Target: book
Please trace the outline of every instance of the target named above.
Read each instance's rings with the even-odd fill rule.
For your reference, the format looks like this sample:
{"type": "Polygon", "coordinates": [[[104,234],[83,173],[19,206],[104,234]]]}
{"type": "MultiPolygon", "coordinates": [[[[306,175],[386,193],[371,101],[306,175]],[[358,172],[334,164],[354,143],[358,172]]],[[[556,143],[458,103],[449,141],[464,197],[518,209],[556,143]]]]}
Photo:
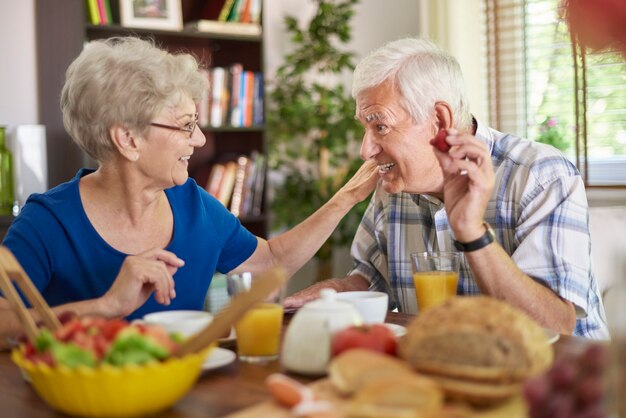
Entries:
{"type": "Polygon", "coordinates": [[[210,174],[206,184],[205,188],[209,194],[216,198],[217,198],[220,186],[225,169],[225,165],[217,163],[212,166],[210,174]]]}
{"type": "Polygon", "coordinates": [[[109,25],[114,23],[115,22],[114,19],[111,6],[111,0],[103,0],[104,4],[105,11],[107,18],[107,22],[109,25]]]}
{"type": "Polygon", "coordinates": [[[227,19],[228,22],[239,22],[239,16],[242,5],[245,0],[235,0],[227,19]]]}
{"type": "Polygon", "coordinates": [[[106,12],[104,4],[104,0],[97,0],[98,13],[99,13],[100,20],[100,24],[105,25],[109,23],[108,21],[106,12]]]}
{"type": "MultiPolygon", "coordinates": [[[[209,125],[210,117],[210,93],[211,95],[210,84],[202,93],[202,95],[198,105],[198,123],[200,127],[205,127],[209,125]]],[[[210,82],[210,71],[204,68],[200,68],[199,71],[202,76],[206,78],[210,82]]]]}
{"type": "Polygon", "coordinates": [[[256,159],[255,170],[255,180],[252,200],[251,215],[256,216],[260,216],[262,212],[262,208],[264,191],[266,168],[267,163],[265,155],[259,153],[256,159]]]}
{"type": "Polygon", "coordinates": [[[217,198],[225,207],[228,207],[231,199],[235,182],[236,176],[237,166],[237,162],[233,161],[230,161],[226,163],[221,183],[220,182],[217,198]]]}
{"type": "Polygon", "coordinates": [[[231,35],[255,37],[261,36],[262,32],[262,28],[260,24],[256,23],[226,22],[211,20],[199,20],[197,21],[188,23],[186,27],[192,30],[196,30],[200,32],[205,32],[209,33],[231,35]]]}
{"type": "Polygon", "coordinates": [[[211,127],[222,127],[224,115],[222,102],[223,102],[224,91],[226,83],[226,72],[224,68],[220,67],[214,67],[211,71],[211,89],[210,120],[209,122],[211,127]]]}
{"type": "Polygon", "coordinates": [[[217,20],[225,22],[227,19],[233,6],[234,2],[234,0],[226,0],[220,12],[217,20]]]}
{"type": "Polygon", "coordinates": [[[253,23],[260,23],[261,21],[261,16],[262,0],[251,0],[250,15],[250,22],[253,23]]]}
{"type": "Polygon", "coordinates": [[[229,69],[231,77],[231,86],[230,109],[229,122],[232,127],[241,127],[241,116],[242,112],[240,100],[240,92],[242,79],[243,67],[241,63],[235,63],[231,65],[229,69]]]}
{"type": "Polygon", "coordinates": [[[98,25],[101,23],[99,10],[98,5],[98,0],[87,0],[87,8],[89,19],[89,23],[93,24],[94,25],[98,25]]]}
{"type": "Polygon", "coordinates": [[[260,72],[256,72],[254,76],[254,83],[253,106],[253,124],[258,126],[264,124],[264,112],[263,105],[264,89],[263,74],[260,72]]]}
{"type": "Polygon", "coordinates": [[[245,90],[244,94],[245,96],[243,114],[244,115],[243,122],[243,126],[248,127],[252,126],[253,122],[253,116],[254,84],[255,80],[254,76],[254,72],[250,71],[245,71],[245,90]]]}
{"type": "Polygon", "coordinates": [[[230,212],[234,214],[235,216],[239,216],[241,212],[241,207],[246,175],[248,166],[250,164],[250,160],[247,156],[243,155],[237,159],[237,166],[235,178],[230,206],[230,212]]]}
{"type": "Polygon", "coordinates": [[[243,23],[250,23],[251,21],[250,13],[251,5],[252,0],[245,0],[243,4],[239,18],[239,21],[243,23]]]}
{"type": "Polygon", "coordinates": [[[244,185],[242,194],[241,203],[240,216],[249,216],[252,212],[251,208],[252,206],[253,190],[255,182],[255,177],[257,168],[257,159],[260,152],[256,150],[253,150],[250,155],[246,175],[244,181],[244,185]]]}

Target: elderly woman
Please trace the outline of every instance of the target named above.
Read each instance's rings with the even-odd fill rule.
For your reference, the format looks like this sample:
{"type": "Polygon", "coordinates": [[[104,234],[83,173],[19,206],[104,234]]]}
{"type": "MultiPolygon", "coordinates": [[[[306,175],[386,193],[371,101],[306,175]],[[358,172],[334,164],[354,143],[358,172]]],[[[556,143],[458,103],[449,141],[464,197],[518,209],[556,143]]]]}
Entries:
{"type": "MultiPolygon", "coordinates": [[[[188,177],[188,163],[195,149],[204,145],[205,137],[197,125],[196,104],[206,86],[206,80],[198,74],[198,62],[188,54],[173,55],[157,48],[151,42],[130,37],[91,42],[67,70],[61,101],[65,127],[76,143],[99,164],[96,170],[81,169],[73,179],[43,194],[32,195],[8,232],[4,243],[15,255],[37,287],[55,311],[71,310],[81,314],[136,318],[149,312],[166,309],[201,309],[214,272],[262,271],[279,264],[292,274],[314,255],[349,209],[369,195],[376,183],[375,166],[367,164],[333,197],[318,211],[295,228],[267,241],[250,233],[226,208],[188,177]]],[[[20,328],[5,299],[0,298],[0,335],[8,336],[19,332],[20,328]]]]}

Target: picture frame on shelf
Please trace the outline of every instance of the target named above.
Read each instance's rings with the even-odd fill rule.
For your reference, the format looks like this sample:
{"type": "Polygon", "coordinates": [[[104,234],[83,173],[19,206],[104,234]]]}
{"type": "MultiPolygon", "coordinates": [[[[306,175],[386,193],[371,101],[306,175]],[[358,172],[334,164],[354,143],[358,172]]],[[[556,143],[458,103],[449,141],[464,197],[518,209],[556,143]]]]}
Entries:
{"type": "Polygon", "coordinates": [[[179,30],[183,29],[181,4],[181,0],[120,0],[120,5],[121,25],[125,27],[171,30],[179,30]]]}

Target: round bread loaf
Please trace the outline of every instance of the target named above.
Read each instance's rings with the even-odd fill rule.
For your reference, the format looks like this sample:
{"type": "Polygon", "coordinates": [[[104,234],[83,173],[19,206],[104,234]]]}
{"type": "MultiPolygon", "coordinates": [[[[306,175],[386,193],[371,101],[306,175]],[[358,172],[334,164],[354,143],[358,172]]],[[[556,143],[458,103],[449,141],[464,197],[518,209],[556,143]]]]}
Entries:
{"type": "Polygon", "coordinates": [[[542,327],[523,312],[504,302],[485,296],[456,297],[422,313],[409,325],[406,336],[400,341],[399,348],[400,355],[418,371],[429,374],[486,382],[515,383],[546,370],[552,362],[553,352],[542,327]]]}

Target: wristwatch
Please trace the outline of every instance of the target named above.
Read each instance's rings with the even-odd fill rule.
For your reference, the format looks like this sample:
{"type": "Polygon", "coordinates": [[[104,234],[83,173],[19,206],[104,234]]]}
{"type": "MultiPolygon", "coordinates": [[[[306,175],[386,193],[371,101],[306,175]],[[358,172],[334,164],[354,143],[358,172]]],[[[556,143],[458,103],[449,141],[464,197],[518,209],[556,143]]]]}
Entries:
{"type": "Polygon", "coordinates": [[[468,243],[463,243],[456,240],[453,241],[455,247],[458,251],[465,252],[470,252],[478,250],[483,248],[493,242],[495,238],[494,232],[490,225],[486,222],[482,222],[486,229],[485,233],[477,239],[468,243]]]}

